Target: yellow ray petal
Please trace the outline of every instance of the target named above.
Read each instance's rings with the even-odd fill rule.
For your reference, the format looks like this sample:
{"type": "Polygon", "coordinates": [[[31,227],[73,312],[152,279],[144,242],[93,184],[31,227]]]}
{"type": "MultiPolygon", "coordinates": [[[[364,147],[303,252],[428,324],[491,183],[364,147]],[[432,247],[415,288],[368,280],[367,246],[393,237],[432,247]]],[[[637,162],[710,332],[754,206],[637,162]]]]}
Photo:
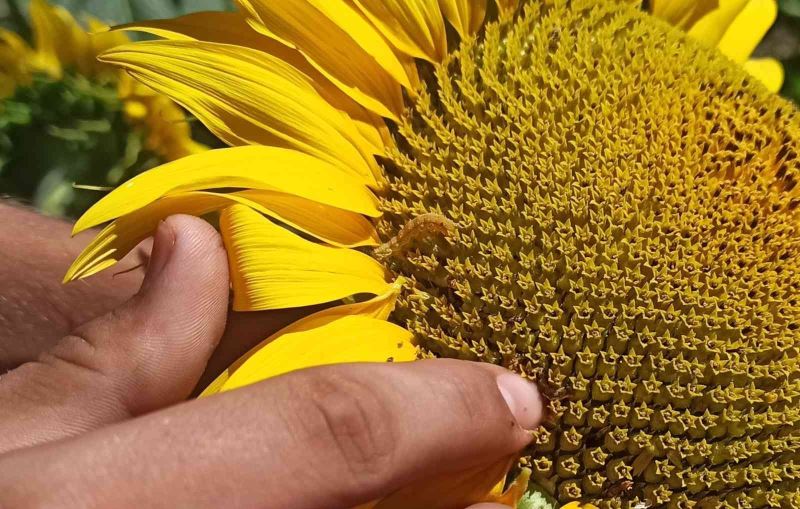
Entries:
{"type": "Polygon", "coordinates": [[[501,17],[507,17],[515,13],[519,5],[519,0],[496,0],[501,17]]]}
{"type": "Polygon", "coordinates": [[[223,195],[230,200],[246,205],[333,246],[348,248],[379,245],[378,235],[370,221],[360,214],[333,207],[284,193],[256,190],[223,195]]]}
{"type": "Polygon", "coordinates": [[[353,509],[421,509],[460,507],[477,503],[491,503],[500,504],[515,509],[527,490],[531,473],[529,469],[525,469],[504,492],[506,474],[517,458],[505,458],[491,465],[472,469],[464,472],[442,476],[436,479],[416,483],[384,499],[359,506],[353,509]]]}
{"type": "Polygon", "coordinates": [[[15,77],[9,74],[0,71],[0,100],[5,99],[13,95],[18,85],[15,77]]]}
{"type": "Polygon", "coordinates": [[[0,48],[10,51],[15,50],[25,53],[32,50],[24,39],[15,32],[2,28],[0,28],[0,48]]]}
{"type": "Polygon", "coordinates": [[[439,3],[447,19],[456,29],[462,38],[473,35],[480,30],[486,15],[487,4],[487,0],[439,0],[439,3]]]}
{"type": "Polygon", "coordinates": [[[109,31],[108,25],[96,18],[90,17],[88,20],[88,25],[92,47],[92,51],[95,56],[100,54],[114,47],[130,43],[130,39],[126,34],[119,32],[115,32],[109,31]]]}
{"type": "Polygon", "coordinates": [[[239,5],[253,16],[252,23],[255,29],[302,52],[312,65],[355,101],[376,114],[396,120],[403,113],[402,86],[411,88],[404,68],[392,49],[377,30],[346,0],[286,0],[279,2],[271,0],[238,0],[239,5]]]}
{"type": "Polygon", "coordinates": [[[215,12],[194,13],[172,19],[145,21],[116,26],[114,30],[127,30],[144,32],[172,40],[192,40],[235,45],[250,48],[270,54],[288,63],[310,78],[318,92],[333,106],[351,118],[364,140],[372,146],[374,155],[385,155],[386,138],[380,133],[387,128],[382,118],[366,110],[336,87],[307,61],[300,52],[253,30],[242,13],[234,12],[215,12]]]}
{"type": "Polygon", "coordinates": [[[105,269],[121,260],[139,243],[153,234],[159,222],[172,214],[203,215],[237,203],[245,205],[334,246],[345,247],[373,246],[378,244],[377,233],[371,223],[359,214],[324,205],[295,196],[271,191],[251,190],[235,193],[192,192],[175,194],[159,200],[120,218],[102,230],[74,262],[65,277],[65,282],[86,277],[105,269]]]}
{"type": "MultiPolygon", "coordinates": [[[[199,397],[206,397],[220,392],[227,383],[233,373],[237,370],[256,353],[280,337],[288,334],[307,332],[347,316],[357,316],[379,320],[386,320],[395,307],[397,296],[405,281],[401,277],[384,293],[370,300],[359,303],[336,306],[313,314],[289,325],[258,344],[229,367],[212,382],[199,397]]],[[[416,348],[413,354],[406,348],[395,358],[398,362],[409,361],[416,359],[416,348]]],[[[310,344],[306,348],[314,346],[310,344]]],[[[392,349],[391,353],[397,353],[392,349]]]]}
{"type": "Polygon", "coordinates": [[[778,8],[776,0],[750,0],[741,12],[732,22],[718,44],[719,50],[733,60],[742,63],[748,59],[769,30],[777,18],[778,8]]]}
{"type": "Polygon", "coordinates": [[[33,70],[31,67],[33,57],[33,51],[24,40],[17,34],[8,30],[0,28],[0,79],[0,99],[7,97],[13,94],[18,85],[29,83],[33,70]]]}
{"type": "Polygon", "coordinates": [[[73,263],[64,277],[64,283],[91,276],[114,265],[123,258],[143,240],[151,236],[161,220],[175,214],[203,215],[230,203],[217,197],[200,193],[187,193],[159,200],[144,208],[135,211],[115,221],[104,228],[83,251],[73,263]]]}
{"type": "Polygon", "coordinates": [[[496,485],[493,489],[486,501],[505,505],[509,507],[516,508],[518,504],[528,489],[531,473],[531,469],[525,468],[521,472],[508,488],[504,490],[505,482],[505,478],[496,485]]]}
{"type": "Polygon", "coordinates": [[[118,47],[104,54],[103,60],[123,67],[137,79],[181,104],[191,111],[224,141],[231,145],[263,144],[290,147],[313,155],[361,175],[370,182],[375,182],[380,170],[373,156],[373,147],[366,143],[353,122],[332,106],[317,92],[311,79],[280,58],[249,48],[231,45],[185,40],[181,41],[151,41],[118,47]]]}
{"type": "Polygon", "coordinates": [[[193,13],[174,18],[155,20],[138,21],[114,26],[111,31],[137,31],[149,33],[169,40],[187,40],[202,41],[226,44],[233,44],[258,49],[262,47],[266,52],[281,56],[281,51],[285,55],[291,55],[292,51],[281,45],[259,34],[250,28],[244,15],[238,12],[205,11],[193,13]]]}
{"type": "Polygon", "coordinates": [[[460,473],[443,475],[415,483],[394,493],[375,504],[373,509],[446,509],[466,507],[475,504],[492,500],[492,490],[498,483],[503,481],[511,467],[516,460],[516,456],[512,458],[505,458],[492,464],[473,468],[460,473]]]}
{"type": "Polygon", "coordinates": [[[421,58],[435,63],[442,62],[447,52],[447,40],[443,17],[437,0],[355,0],[355,2],[372,22],[394,46],[404,53],[416,58],[421,58]]]}
{"type": "Polygon", "coordinates": [[[321,160],[300,152],[282,148],[262,146],[248,146],[214,150],[190,156],[163,165],[133,178],[106,196],[86,212],[77,222],[74,229],[76,233],[132,212],[170,193],[209,189],[232,188],[246,188],[270,190],[295,195],[324,204],[373,217],[379,217],[376,198],[358,179],[321,160]]]}
{"type": "Polygon", "coordinates": [[[710,47],[716,47],[722,39],[731,25],[737,17],[745,8],[749,0],[720,0],[719,7],[700,19],[689,29],[688,34],[710,47]]]}
{"type": "Polygon", "coordinates": [[[771,92],[776,93],[780,91],[784,83],[785,73],[782,65],[778,60],[770,58],[764,58],[760,59],[752,59],[745,62],[744,67],[749,73],[760,80],[771,92]]]}
{"type": "Polygon", "coordinates": [[[719,7],[719,0],[652,0],[651,5],[651,10],[652,14],[665,20],[677,27],[687,30],[702,17],[719,7]]]}
{"type": "Polygon", "coordinates": [[[221,392],[235,389],[300,369],[333,364],[373,362],[406,362],[416,360],[418,351],[411,341],[412,334],[401,327],[386,321],[362,316],[345,316],[334,319],[305,320],[302,327],[282,334],[250,355],[231,375],[222,388],[221,392]]]}
{"type": "Polygon", "coordinates": [[[30,5],[30,16],[34,37],[35,53],[35,65],[39,71],[44,72],[56,78],[60,78],[64,67],[74,65],[84,72],[94,57],[90,51],[90,42],[88,34],[81,28],[67,10],[59,6],[51,6],[44,0],[31,0],[30,5]]]}
{"type": "Polygon", "coordinates": [[[241,205],[234,205],[223,210],[220,220],[221,231],[229,256],[234,294],[234,310],[248,311],[291,308],[330,302],[361,293],[378,295],[386,291],[385,271],[379,263],[367,255],[358,251],[327,246],[308,241],[282,228],[252,209],[241,205]]]}

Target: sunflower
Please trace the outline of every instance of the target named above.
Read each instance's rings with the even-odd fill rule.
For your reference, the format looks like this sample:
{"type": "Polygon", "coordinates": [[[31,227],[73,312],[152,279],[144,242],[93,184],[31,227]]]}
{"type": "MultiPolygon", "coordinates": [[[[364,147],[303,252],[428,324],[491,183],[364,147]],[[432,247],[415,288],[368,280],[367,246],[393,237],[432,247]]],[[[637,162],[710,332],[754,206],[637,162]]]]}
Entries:
{"type": "Polygon", "coordinates": [[[774,94],[781,73],[769,62],[747,60],[774,15],[774,2],[697,2],[656,0],[647,6],[624,0],[239,0],[237,13],[203,13],[121,27],[162,37],[110,49],[100,57],[188,109],[230,147],[187,157],[138,176],[108,195],[77,222],[75,232],[108,223],[69,270],[66,281],[85,278],[115,264],[171,214],[211,215],[217,221],[229,255],[235,310],[248,311],[330,305],[268,338],[223,373],[203,394],[211,395],[304,367],[336,362],[409,361],[430,355],[499,363],[540,383],[553,418],[539,429],[524,456],[391,495],[368,508],[460,508],[481,500],[520,506],[527,482],[570,507],[800,507],[800,307],[799,224],[800,120],[793,106],[774,94]]]}
{"type": "Polygon", "coordinates": [[[723,54],[741,65],[751,74],[759,79],[771,92],[778,92],[782,87],[785,75],[781,63],[773,58],[751,58],[754,51],[776,20],[778,13],[778,6],[775,0],[651,0],[651,13],[687,31],[690,35],[706,45],[718,48],[723,54]]]}
{"type": "Polygon", "coordinates": [[[30,16],[34,42],[33,48],[16,33],[0,28],[0,100],[12,97],[18,89],[31,86],[39,75],[56,81],[63,80],[67,75],[76,74],[101,85],[115,87],[124,110],[125,118],[131,129],[145,133],[145,147],[167,162],[201,151],[205,148],[192,140],[189,125],[182,110],[170,99],[135,81],[127,73],[98,61],[97,56],[110,48],[131,42],[124,34],[117,32],[107,33],[107,26],[97,19],[89,18],[88,24],[92,34],[87,33],[64,7],[50,5],[44,0],[32,0],[30,4],[30,16]]]}

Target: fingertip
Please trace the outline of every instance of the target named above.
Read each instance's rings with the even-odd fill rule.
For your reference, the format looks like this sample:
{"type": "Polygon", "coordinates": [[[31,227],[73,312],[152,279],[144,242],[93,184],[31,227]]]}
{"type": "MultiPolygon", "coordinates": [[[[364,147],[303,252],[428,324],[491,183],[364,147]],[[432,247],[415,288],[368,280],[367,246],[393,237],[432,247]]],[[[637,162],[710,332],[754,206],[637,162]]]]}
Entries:
{"type": "Polygon", "coordinates": [[[169,216],[160,223],[154,235],[154,246],[143,285],[136,299],[132,300],[127,309],[136,324],[135,330],[128,330],[129,341],[139,345],[135,350],[142,358],[138,360],[148,377],[140,383],[148,387],[136,401],[143,401],[140,407],[150,409],[173,403],[188,396],[201,374],[224,331],[227,317],[229,289],[227,258],[219,235],[213,227],[200,218],[184,215],[169,216]]]}
{"type": "Polygon", "coordinates": [[[189,297],[201,297],[208,293],[219,293],[223,287],[227,293],[228,277],[227,257],[220,237],[217,231],[205,221],[196,217],[184,215],[174,215],[161,222],[154,235],[154,245],[141,293],[153,293],[154,285],[158,287],[156,294],[184,291],[190,288],[189,297]]]}
{"type": "Polygon", "coordinates": [[[538,387],[533,383],[512,372],[506,372],[498,376],[496,380],[498,388],[509,409],[520,427],[527,430],[533,430],[537,428],[542,420],[544,404],[538,387]]]}
{"type": "Polygon", "coordinates": [[[193,263],[206,265],[209,270],[205,272],[204,277],[219,277],[224,275],[227,279],[227,258],[221,237],[215,228],[201,218],[185,215],[175,215],[167,218],[163,223],[163,227],[170,229],[174,233],[176,246],[179,246],[182,263],[193,263]]]}

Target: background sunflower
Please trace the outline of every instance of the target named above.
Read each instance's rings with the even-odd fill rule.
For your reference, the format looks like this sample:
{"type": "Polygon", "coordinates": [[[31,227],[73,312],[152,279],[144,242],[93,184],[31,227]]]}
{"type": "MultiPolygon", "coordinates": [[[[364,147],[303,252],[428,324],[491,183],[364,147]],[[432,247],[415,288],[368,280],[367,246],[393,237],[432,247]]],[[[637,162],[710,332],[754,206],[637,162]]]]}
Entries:
{"type": "Polygon", "coordinates": [[[786,70],[786,79],[782,94],[800,104],[800,0],[779,0],[780,12],[778,20],[759,49],[758,54],[763,56],[768,55],[781,59],[786,70]]]}
{"type": "MultiPolygon", "coordinates": [[[[96,63],[96,54],[104,43],[80,33],[69,35],[76,22],[83,28],[96,31],[99,23],[116,24],[141,19],[170,17],[197,10],[229,8],[228,0],[114,0],[58,0],[40,3],[40,8],[54,18],[64,18],[63,30],[43,29],[38,32],[51,34],[55,48],[72,47],[68,52],[56,50],[54,55],[47,56],[31,16],[31,0],[1,0],[0,5],[0,30],[6,30],[0,50],[5,50],[0,60],[0,193],[32,204],[45,213],[62,216],[77,216],[103,195],[102,191],[160,163],[186,155],[216,142],[207,132],[170,101],[137,84],[123,73],[111,72],[96,63]],[[59,37],[72,37],[72,42],[58,41],[59,37]]],[[[105,37],[112,46],[119,43],[120,34],[105,37]]],[[[38,26],[48,26],[45,19],[38,26]]]]}

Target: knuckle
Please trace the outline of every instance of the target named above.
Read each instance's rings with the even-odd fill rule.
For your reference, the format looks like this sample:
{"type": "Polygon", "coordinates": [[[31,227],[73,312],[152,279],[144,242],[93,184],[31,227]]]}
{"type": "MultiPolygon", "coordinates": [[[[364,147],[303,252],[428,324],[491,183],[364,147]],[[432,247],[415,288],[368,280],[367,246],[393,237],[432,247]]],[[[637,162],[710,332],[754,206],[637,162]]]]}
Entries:
{"type": "Polygon", "coordinates": [[[66,399],[85,392],[89,388],[101,388],[105,386],[105,376],[94,364],[93,346],[80,336],[65,336],[50,350],[40,354],[36,360],[28,362],[20,366],[9,375],[10,381],[5,388],[14,400],[23,404],[42,406],[49,405],[56,401],[63,403],[66,399]]]}
{"type": "Polygon", "coordinates": [[[395,419],[386,402],[373,391],[365,381],[346,376],[326,374],[313,376],[307,385],[308,395],[306,402],[310,414],[307,420],[311,427],[307,432],[323,441],[319,445],[338,462],[337,470],[349,472],[351,481],[361,487],[374,482],[379,483],[389,475],[394,461],[396,445],[395,419]]]}
{"type": "Polygon", "coordinates": [[[77,334],[71,334],[64,337],[50,350],[40,355],[39,362],[48,366],[80,373],[93,377],[98,376],[105,378],[106,374],[102,365],[101,358],[94,344],[84,336],[77,334]]]}

